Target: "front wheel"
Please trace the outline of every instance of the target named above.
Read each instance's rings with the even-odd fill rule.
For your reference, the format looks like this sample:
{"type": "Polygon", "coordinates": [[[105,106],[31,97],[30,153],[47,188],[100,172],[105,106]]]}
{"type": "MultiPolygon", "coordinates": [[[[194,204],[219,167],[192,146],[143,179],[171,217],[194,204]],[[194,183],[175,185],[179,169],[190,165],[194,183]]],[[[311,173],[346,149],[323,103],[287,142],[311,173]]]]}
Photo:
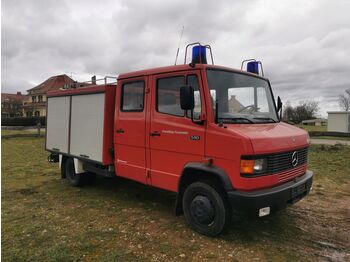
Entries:
{"type": "Polygon", "coordinates": [[[202,234],[209,236],[215,236],[221,233],[226,225],[229,221],[229,209],[225,198],[221,192],[213,187],[205,183],[201,182],[196,182],[189,185],[185,190],[183,198],[183,207],[185,218],[190,227],[194,230],[202,234]]]}

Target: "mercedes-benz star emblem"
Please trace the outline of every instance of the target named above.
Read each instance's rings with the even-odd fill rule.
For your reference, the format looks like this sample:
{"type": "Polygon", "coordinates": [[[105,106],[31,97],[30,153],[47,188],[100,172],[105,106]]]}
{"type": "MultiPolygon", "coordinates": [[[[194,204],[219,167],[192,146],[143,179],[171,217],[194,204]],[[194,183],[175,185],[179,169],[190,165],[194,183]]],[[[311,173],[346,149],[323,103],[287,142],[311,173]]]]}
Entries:
{"type": "Polygon", "coordinates": [[[298,155],[296,150],[294,153],[293,151],[292,158],[292,165],[293,167],[297,166],[298,162],[298,155]]]}

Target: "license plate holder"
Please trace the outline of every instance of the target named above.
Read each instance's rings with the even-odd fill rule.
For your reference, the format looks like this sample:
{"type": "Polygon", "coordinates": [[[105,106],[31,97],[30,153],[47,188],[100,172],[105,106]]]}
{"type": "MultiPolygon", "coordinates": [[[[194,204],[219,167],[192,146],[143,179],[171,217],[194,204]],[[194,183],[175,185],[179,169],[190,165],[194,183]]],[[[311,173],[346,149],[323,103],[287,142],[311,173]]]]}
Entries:
{"type": "Polygon", "coordinates": [[[291,194],[291,198],[293,199],[301,195],[307,191],[307,187],[306,183],[304,183],[302,184],[297,186],[293,188],[292,187],[291,194]]]}

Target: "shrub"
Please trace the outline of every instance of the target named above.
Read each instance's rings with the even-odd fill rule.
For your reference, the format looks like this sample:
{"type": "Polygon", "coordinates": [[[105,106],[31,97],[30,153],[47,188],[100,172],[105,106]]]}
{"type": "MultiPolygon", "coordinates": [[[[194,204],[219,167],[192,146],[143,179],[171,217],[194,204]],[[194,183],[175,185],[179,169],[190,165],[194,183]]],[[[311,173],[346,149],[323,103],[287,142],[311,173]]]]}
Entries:
{"type": "Polygon", "coordinates": [[[39,120],[41,124],[41,126],[46,126],[46,117],[15,117],[13,118],[1,118],[1,125],[4,126],[36,126],[39,120]]]}

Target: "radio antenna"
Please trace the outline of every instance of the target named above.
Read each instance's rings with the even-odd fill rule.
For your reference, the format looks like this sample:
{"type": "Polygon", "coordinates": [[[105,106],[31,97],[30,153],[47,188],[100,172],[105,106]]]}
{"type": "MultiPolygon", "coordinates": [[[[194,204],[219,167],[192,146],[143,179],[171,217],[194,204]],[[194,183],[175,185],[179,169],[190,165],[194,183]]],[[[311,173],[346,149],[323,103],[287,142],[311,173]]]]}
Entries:
{"type": "Polygon", "coordinates": [[[176,65],[178,57],[180,46],[184,30],[184,26],[182,26],[181,34],[180,35],[179,42],[176,55],[175,61],[175,65],[176,65]]]}

